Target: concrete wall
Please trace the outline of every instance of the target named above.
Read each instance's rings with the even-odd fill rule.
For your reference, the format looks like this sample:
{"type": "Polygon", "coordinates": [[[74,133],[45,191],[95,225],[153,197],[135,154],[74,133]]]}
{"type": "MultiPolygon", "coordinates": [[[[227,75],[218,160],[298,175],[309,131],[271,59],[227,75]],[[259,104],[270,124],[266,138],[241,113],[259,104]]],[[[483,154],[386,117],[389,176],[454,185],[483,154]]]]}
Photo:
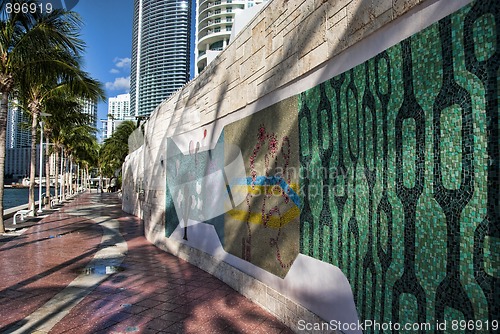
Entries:
{"type": "MultiPolygon", "coordinates": [[[[498,228],[498,114],[496,78],[498,66],[498,4],[494,1],[479,1],[460,9],[470,1],[296,1],[273,0],[202,74],[155,110],[144,128],[144,146],[129,155],[124,165],[123,209],[144,218],[147,238],[156,245],[206,269],[275,314],[296,331],[332,319],[348,325],[360,319],[404,323],[462,320],[492,320],[498,313],[498,228]]],[[[347,333],[361,332],[356,326],[341,327],[347,333]]]]}

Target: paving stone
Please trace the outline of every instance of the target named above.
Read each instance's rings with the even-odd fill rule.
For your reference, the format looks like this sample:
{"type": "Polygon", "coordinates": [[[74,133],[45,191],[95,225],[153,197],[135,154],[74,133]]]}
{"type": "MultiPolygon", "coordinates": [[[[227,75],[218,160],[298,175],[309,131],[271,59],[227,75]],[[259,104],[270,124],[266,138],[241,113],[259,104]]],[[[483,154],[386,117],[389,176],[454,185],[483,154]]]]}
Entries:
{"type": "Polygon", "coordinates": [[[65,310],[61,319],[44,333],[175,333],[201,332],[208,333],[279,333],[289,331],[277,319],[241,295],[221,281],[183,260],[164,252],[152,245],[143,237],[142,221],[120,211],[120,203],[114,194],[83,194],[57,212],[53,213],[28,229],[19,237],[0,243],[0,266],[11,269],[0,273],[0,332],[17,325],[23,325],[30,315],[49,301],[55,308],[49,308],[48,318],[55,316],[56,305],[64,299],[57,294],[65,290],[77,295],[85,291],[86,295],[74,306],[65,310]],[[83,268],[91,262],[98,251],[116,247],[116,238],[95,218],[97,214],[119,222],[119,234],[125,239],[128,249],[120,265],[125,271],[107,275],[93,288],[79,287],[67,288],[80,274],[79,268],[83,268]],[[53,235],[63,235],[63,237],[49,238],[53,235]],[[108,240],[102,237],[110,233],[108,240]],[[24,254],[32,254],[28,259],[24,254]]]}

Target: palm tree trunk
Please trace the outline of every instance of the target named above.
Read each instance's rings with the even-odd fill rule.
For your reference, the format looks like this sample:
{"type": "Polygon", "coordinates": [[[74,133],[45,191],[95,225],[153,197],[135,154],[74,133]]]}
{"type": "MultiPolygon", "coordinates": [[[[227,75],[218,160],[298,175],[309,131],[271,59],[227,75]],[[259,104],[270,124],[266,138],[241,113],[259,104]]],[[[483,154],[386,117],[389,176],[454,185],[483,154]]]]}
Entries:
{"type": "Polygon", "coordinates": [[[69,161],[70,157],[69,154],[65,153],[65,161],[64,159],[65,167],[65,195],[70,195],[70,188],[69,169],[69,161]]]}
{"type": "Polygon", "coordinates": [[[58,181],[59,175],[59,152],[57,148],[55,150],[55,171],[54,175],[55,175],[54,194],[56,200],[58,199],[59,191],[58,187],[59,185],[59,179],[58,181]]]}
{"type": "Polygon", "coordinates": [[[89,191],[90,192],[91,192],[90,183],[90,178],[88,164],[85,168],[85,182],[86,180],[85,186],[87,190],[88,187],[89,191]]]}
{"type": "Polygon", "coordinates": [[[80,174],[79,165],[75,162],[74,168],[75,170],[75,193],[78,193],[79,187],[79,180],[80,174]]]}
{"type": "Polygon", "coordinates": [[[45,194],[46,192],[45,201],[45,209],[50,209],[50,202],[51,198],[50,187],[50,165],[49,142],[48,133],[46,133],[46,139],[45,156],[45,160],[46,180],[45,185],[46,183],[46,189],[45,194]]]}
{"type": "Polygon", "coordinates": [[[73,158],[70,159],[69,177],[69,183],[70,187],[69,192],[71,195],[74,193],[73,174],[73,158]]]}
{"type": "Polygon", "coordinates": [[[66,200],[65,192],[66,192],[65,186],[66,176],[66,167],[64,149],[62,149],[61,160],[61,200],[64,201],[66,200]]]}
{"type": "Polygon", "coordinates": [[[31,137],[31,148],[30,175],[29,194],[28,205],[28,209],[33,210],[33,215],[36,215],[35,204],[35,184],[36,162],[36,147],[37,127],[38,123],[37,121],[38,117],[38,113],[34,112],[32,114],[31,137]]]}
{"type": "Polygon", "coordinates": [[[68,156],[67,176],[67,181],[68,195],[71,195],[72,193],[72,163],[71,156],[68,156]]]}
{"type": "Polygon", "coordinates": [[[66,200],[68,184],[68,171],[67,173],[68,165],[67,156],[65,152],[64,157],[63,163],[64,167],[64,172],[63,177],[64,181],[63,190],[63,196],[64,200],[66,200]]]}
{"type": "Polygon", "coordinates": [[[7,115],[8,111],[8,93],[2,91],[1,95],[0,110],[0,233],[4,233],[5,231],[3,215],[4,211],[3,203],[4,193],[4,174],[5,166],[6,144],[7,115]]]}
{"type": "Polygon", "coordinates": [[[102,192],[103,184],[103,179],[102,170],[100,169],[99,187],[99,191],[98,192],[102,193],[103,191],[102,192]]]}

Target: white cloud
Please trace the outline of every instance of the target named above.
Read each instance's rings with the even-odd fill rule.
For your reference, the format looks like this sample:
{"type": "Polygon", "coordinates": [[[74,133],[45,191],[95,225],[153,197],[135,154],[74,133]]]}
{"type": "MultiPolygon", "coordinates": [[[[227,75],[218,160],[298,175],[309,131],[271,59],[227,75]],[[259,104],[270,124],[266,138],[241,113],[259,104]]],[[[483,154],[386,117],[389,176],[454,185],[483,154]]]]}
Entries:
{"type": "Polygon", "coordinates": [[[131,63],[131,59],[129,58],[120,58],[116,57],[114,60],[115,66],[119,68],[130,68],[131,63]]]}
{"type": "Polygon", "coordinates": [[[110,73],[115,74],[121,73],[122,72],[128,74],[130,69],[131,63],[131,59],[129,58],[123,58],[115,57],[113,60],[114,66],[110,71],[110,73]]]}
{"type": "Polygon", "coordinates": [[[106,82],[105,87],[110,90],[124,90],[128,92],[130,89],[130,76],[126,77],[123,77],[115,78],[114,82],[106,82]]]}

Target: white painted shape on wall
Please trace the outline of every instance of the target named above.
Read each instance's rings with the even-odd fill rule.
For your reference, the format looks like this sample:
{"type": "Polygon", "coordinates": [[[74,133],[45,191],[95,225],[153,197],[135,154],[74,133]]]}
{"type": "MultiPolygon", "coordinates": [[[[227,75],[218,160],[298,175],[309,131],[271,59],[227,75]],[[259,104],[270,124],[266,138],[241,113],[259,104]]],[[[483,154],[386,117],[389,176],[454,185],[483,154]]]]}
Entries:
{"type": "MultiPolygon", "coordinates": [[[[351,324],[357,324],[358,318],[351,287],[346,277],[338,267],[332,265],[299,253],[285,279],[286,292],[285,294],[322,318],[328,321],[335,320],[342,323],[351,324]]],[[[344,330],[345,333],[362,333],[358,330],[344,330]]]]}
{"type": "MultiPolygon", "coordinates": [[[[358,319],[351,287],[346,277],[338,267],[332,265],[302,254],[298,255],[284,280],[248,262],[225,251],[222,245],[213,225],[203,224],[189,219],[188,224],[187,240],[183,240],[184,232],[182,221],[169,238],[200,250],[256,278],[282,294],[299,303],[327,321],[334,320],[344,323],[357,323],[358,319]]],[[[362,332],[355,330],[343,332],[357,334],[362,332]]]]}
{"type": "MultiPolygon", "coordinates": [[[[248,193],[246,186],[242,188],[238,183],[238,180],[245,179],[246,177],[244,162],[242,155],[241,150],[238,149],[238,151],[232,150],[231,154],[236,154],[236,157],[226,156],[226,161],[230,161],[224,168],[225,174],[227,180],[231,191],[232,201],[230,209],[234,209],[234,206],[237,206],[245,201],[248,193]]],[[[229,152],[224,152],[227,154],[229,152]]]]}

